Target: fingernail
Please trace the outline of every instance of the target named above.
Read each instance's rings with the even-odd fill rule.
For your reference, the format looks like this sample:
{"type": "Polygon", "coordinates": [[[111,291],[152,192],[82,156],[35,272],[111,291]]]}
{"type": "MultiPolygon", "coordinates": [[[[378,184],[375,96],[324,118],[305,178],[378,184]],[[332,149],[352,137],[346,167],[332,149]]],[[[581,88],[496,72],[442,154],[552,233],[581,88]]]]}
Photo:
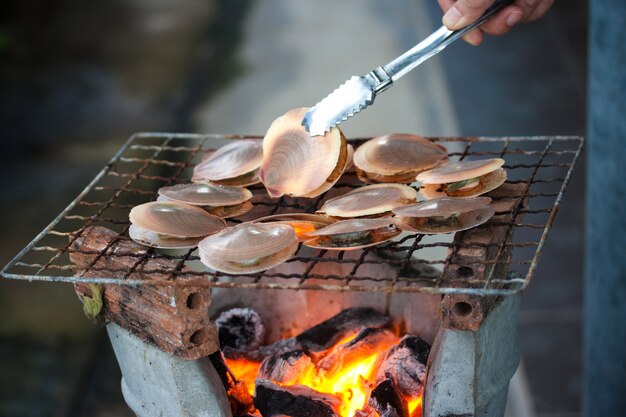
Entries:
{"type": "Polygon", "coordinates": [[[448,11],[443,17],[442,21],[445,26],[449,28],[455,28],[456,25],[460,22],[463,17],[463,16],[460,11],[455,7],[457,6],[452,6],[448,11]]]}
{"type": "Polygon", "coordinates": [[[515,25],[520,22],[520,21],[523,17],[523,13],[521,12],[511,12],[507,18],[506,22],[509,27],[511,27],[515,25]]]}

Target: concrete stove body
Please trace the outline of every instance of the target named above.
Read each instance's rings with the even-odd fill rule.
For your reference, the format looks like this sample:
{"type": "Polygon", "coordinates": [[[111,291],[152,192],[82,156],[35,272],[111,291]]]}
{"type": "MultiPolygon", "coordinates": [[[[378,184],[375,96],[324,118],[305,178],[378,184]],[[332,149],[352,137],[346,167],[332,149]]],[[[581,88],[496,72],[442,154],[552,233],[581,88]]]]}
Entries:
{"type": "MultiPolygon", "coordinates": [[[[425,417],[466,416],[500,417],[504,415],[509,382],[519,364],[519,353],[516,334],[520,295],[482,302],[474,299],[474,305],[480,312],[468,311],[436,295],[415,294],[405,309],[411,310],[409,321],[415,327],[410,330],[421,334],[433,343],[422,412],[425,417]],[[472,318],[471,315],[480,315],[481,319],[472,318]]],[[[222,383],[208,358],[185,360],[163,351],[115,324],[106,326],[123,375],[122,387],[125,400],[138,417],[150,417],[161,415],[173,417],[232,417],[230,406],[222,383]]],[[[364,306],[370,303],[356,303],[364,306]]]]}

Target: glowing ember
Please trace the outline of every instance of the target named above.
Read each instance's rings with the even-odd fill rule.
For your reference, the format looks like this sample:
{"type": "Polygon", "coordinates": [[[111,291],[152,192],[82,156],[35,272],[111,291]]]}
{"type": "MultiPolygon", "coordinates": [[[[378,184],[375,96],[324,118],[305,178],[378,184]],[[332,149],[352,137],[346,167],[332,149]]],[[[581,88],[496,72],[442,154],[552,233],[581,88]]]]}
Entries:
{"type": "MultiPolygon", "coordinates": [[[[341,400],[340,417],[354,417],[358,410],[367,409],[367,404],[372,390],[376,385],[377,372],[381,362],[390,347],[398,342],[400,338],[396,336],[392,342],[386,341],[377,345],[374,353],[349,363],[344,363],[342,367],[331,372],[326,372],[311,364],[300,374],[295,382],[288,385],[303,385],[321,393],[331,394],[341,400]]],[[[253,396],[255,381],[260,367],[260,363],[244,359],[226,359],[227,364],[237,379],[244,382],[249,392],[253,396]]],[[[421,417],[421,406],[422,400],[421,396],[412,398],[405,396],[410,417],[421,417]]],[[[351,334],[332,347],[324,356],[327,358],[354,340],[356,334],[351,334]]],[[[379,416],[374,410],[370,416],[379,416]]]]}
{"type": "Polygon", "coordinates": [[[228,367],[234,375],[236,379],[243,382],[251,396],[254,396],[255,381],[257,377],[260,366],[261,363],[241,358],[239,359],[227,359],[225,360],[228,367]]]}

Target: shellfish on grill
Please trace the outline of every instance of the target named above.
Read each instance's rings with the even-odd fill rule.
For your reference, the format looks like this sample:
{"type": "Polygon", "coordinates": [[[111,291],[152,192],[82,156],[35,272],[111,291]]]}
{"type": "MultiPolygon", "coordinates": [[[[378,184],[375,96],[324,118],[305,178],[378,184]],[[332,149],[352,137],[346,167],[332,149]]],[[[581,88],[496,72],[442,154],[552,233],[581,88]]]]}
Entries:
{"type": "Polygon", "coordinates": [[[376,218],[372,219],[356,219],[342,220],[315,231],[308,234],[311,238],[304,241],[304,245],[318,249],[343,250],[353,250],[373,246],[387,241],[399,235],[402,232],[394,226],[394,221],[390,218],[376,218]]]}
{"type": "Polygon", "coordinates": [[[263,140],[263,163],[259,175],[268,192],[271,197],[279,197],[283,195],[298,197],[316,197],[331,188],[339,178],[346,168],[348,152],[346,140],[339,128],[335,127],[321,136],[311,137],[301,123],[308,108],[299,108],[290,111],[278,118],[272,123],[263,140]]]}
{"type": "Polygon", "coordinates": [[[227,228],[202,240],[198,246],[199,255],[202,263],[211,269],[230,274],[248,274],[263,271],[274,267],[291,258],[297,250],[299,241],[292,227],[286,224],[264,223],[244,223],[227,228]]]}
{"type": "Polygon", "coordinates": [[[421,172],[435,167],[447,161],[448,157],[447,149],[420,136],[409,134],[396,133],[376,137],[364,143],[355,151],[354,158],[357,174],[360,180],[367,183],[411,183],[415,181],[415,176],[421,172]]]}
{"type": "Polygon", "coordinates": [[[129,231],[130,237],[137,242],[146,246],[164,249],[177,248],[194,248],[202,238],[217,232],[226,226],[225,221],[221,218],[210,214],[198,207],[171,201],[158,201],[138,205],[131,210],[129,217],[131,224],[129,231]]]}
{"type": "Polygon", "coordinates": [[[258,172],[263,160],[263,150],[261,141],[254,139],[243,139],[241,140],[236,140],[221,147],[211,154],[204,160],[194,167],[194,172],[192,178],[193,182],[210,181],[224,185],[238,186],[242,187],[260,183],[258,172]]]}
{"type": "Polygon", "coordinates": [[[388,183],[364,186],[355,189],[343,195],[327,200],[318,212],[329,216],[336,217],[348,218],[372,216],[383,216],[390,213],[392,209],[396,207],[416,202],[417,193],[415,189],[406,185],[388,183]]]}
{"type": "Polygon", "coordinates": [[[502,167],[504,160],[500,158],[494,158],[482,160],[449,162],[449,163],[422,173],[418,175],[416,179],[421,182],[422,186],[420,190],[423,196],[427,199],[431,199],[441,197],[458,197],[462,198],[473,197],[486,193],[502,185],[506,180],[507,176],[506,172],[502,167]]]}
{"type": "Polygon", "coordinates": [[[393,210],[396,224],[400,230],[425,234],[452,233],[473,228],[488,221],[495,213],[495,209],[490,205],[491,197],[478,197],[461,199],[445,197],[430,200],[426,200],[416,204],[399,207],[393,210]]]}
{"type": "Polygon", "coordinates": [[[272,223],[287,224],[293,228],[299,240],[303,240],[308,239],[308,234],[323,227],[335,222],[335,219],[320,215],[304,213],[287,213],[281,214],[271,215],[256,219],[254,222],[263,223],[272,223]]]}
{"type": "Polygon", "coordinates": [[[196,206],[202,206],[210,213],[223,218],[235,217],[243,214],[249,211],[252,207],[251,199],[253,194],[247,189],[210,183],[187,183],[171,186],[163,187],[158,190],[159,200],[172,201],[176,201],[196,206]]]}

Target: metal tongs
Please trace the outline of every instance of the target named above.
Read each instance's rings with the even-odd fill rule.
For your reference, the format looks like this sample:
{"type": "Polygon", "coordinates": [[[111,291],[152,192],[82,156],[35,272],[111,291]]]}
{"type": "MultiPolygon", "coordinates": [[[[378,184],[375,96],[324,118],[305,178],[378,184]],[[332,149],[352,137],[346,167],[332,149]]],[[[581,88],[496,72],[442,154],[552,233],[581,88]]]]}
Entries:
{"type": "Polygon", "coordinates": [[[309,132],[311,136],[323,135],[332,128],[373,104],[376,95],[390,88],[394,82],[419,65],[442,50],[450,44],[472,30],[486,22],[493,15],[515,0],[497,0],[480,18],[463,29],[452,31],[443,26],[412,48],[386,65],[376,68],[365,76],[354,76],[331,93],[308,111],[305,115],[302,124],[309,132]]]}

